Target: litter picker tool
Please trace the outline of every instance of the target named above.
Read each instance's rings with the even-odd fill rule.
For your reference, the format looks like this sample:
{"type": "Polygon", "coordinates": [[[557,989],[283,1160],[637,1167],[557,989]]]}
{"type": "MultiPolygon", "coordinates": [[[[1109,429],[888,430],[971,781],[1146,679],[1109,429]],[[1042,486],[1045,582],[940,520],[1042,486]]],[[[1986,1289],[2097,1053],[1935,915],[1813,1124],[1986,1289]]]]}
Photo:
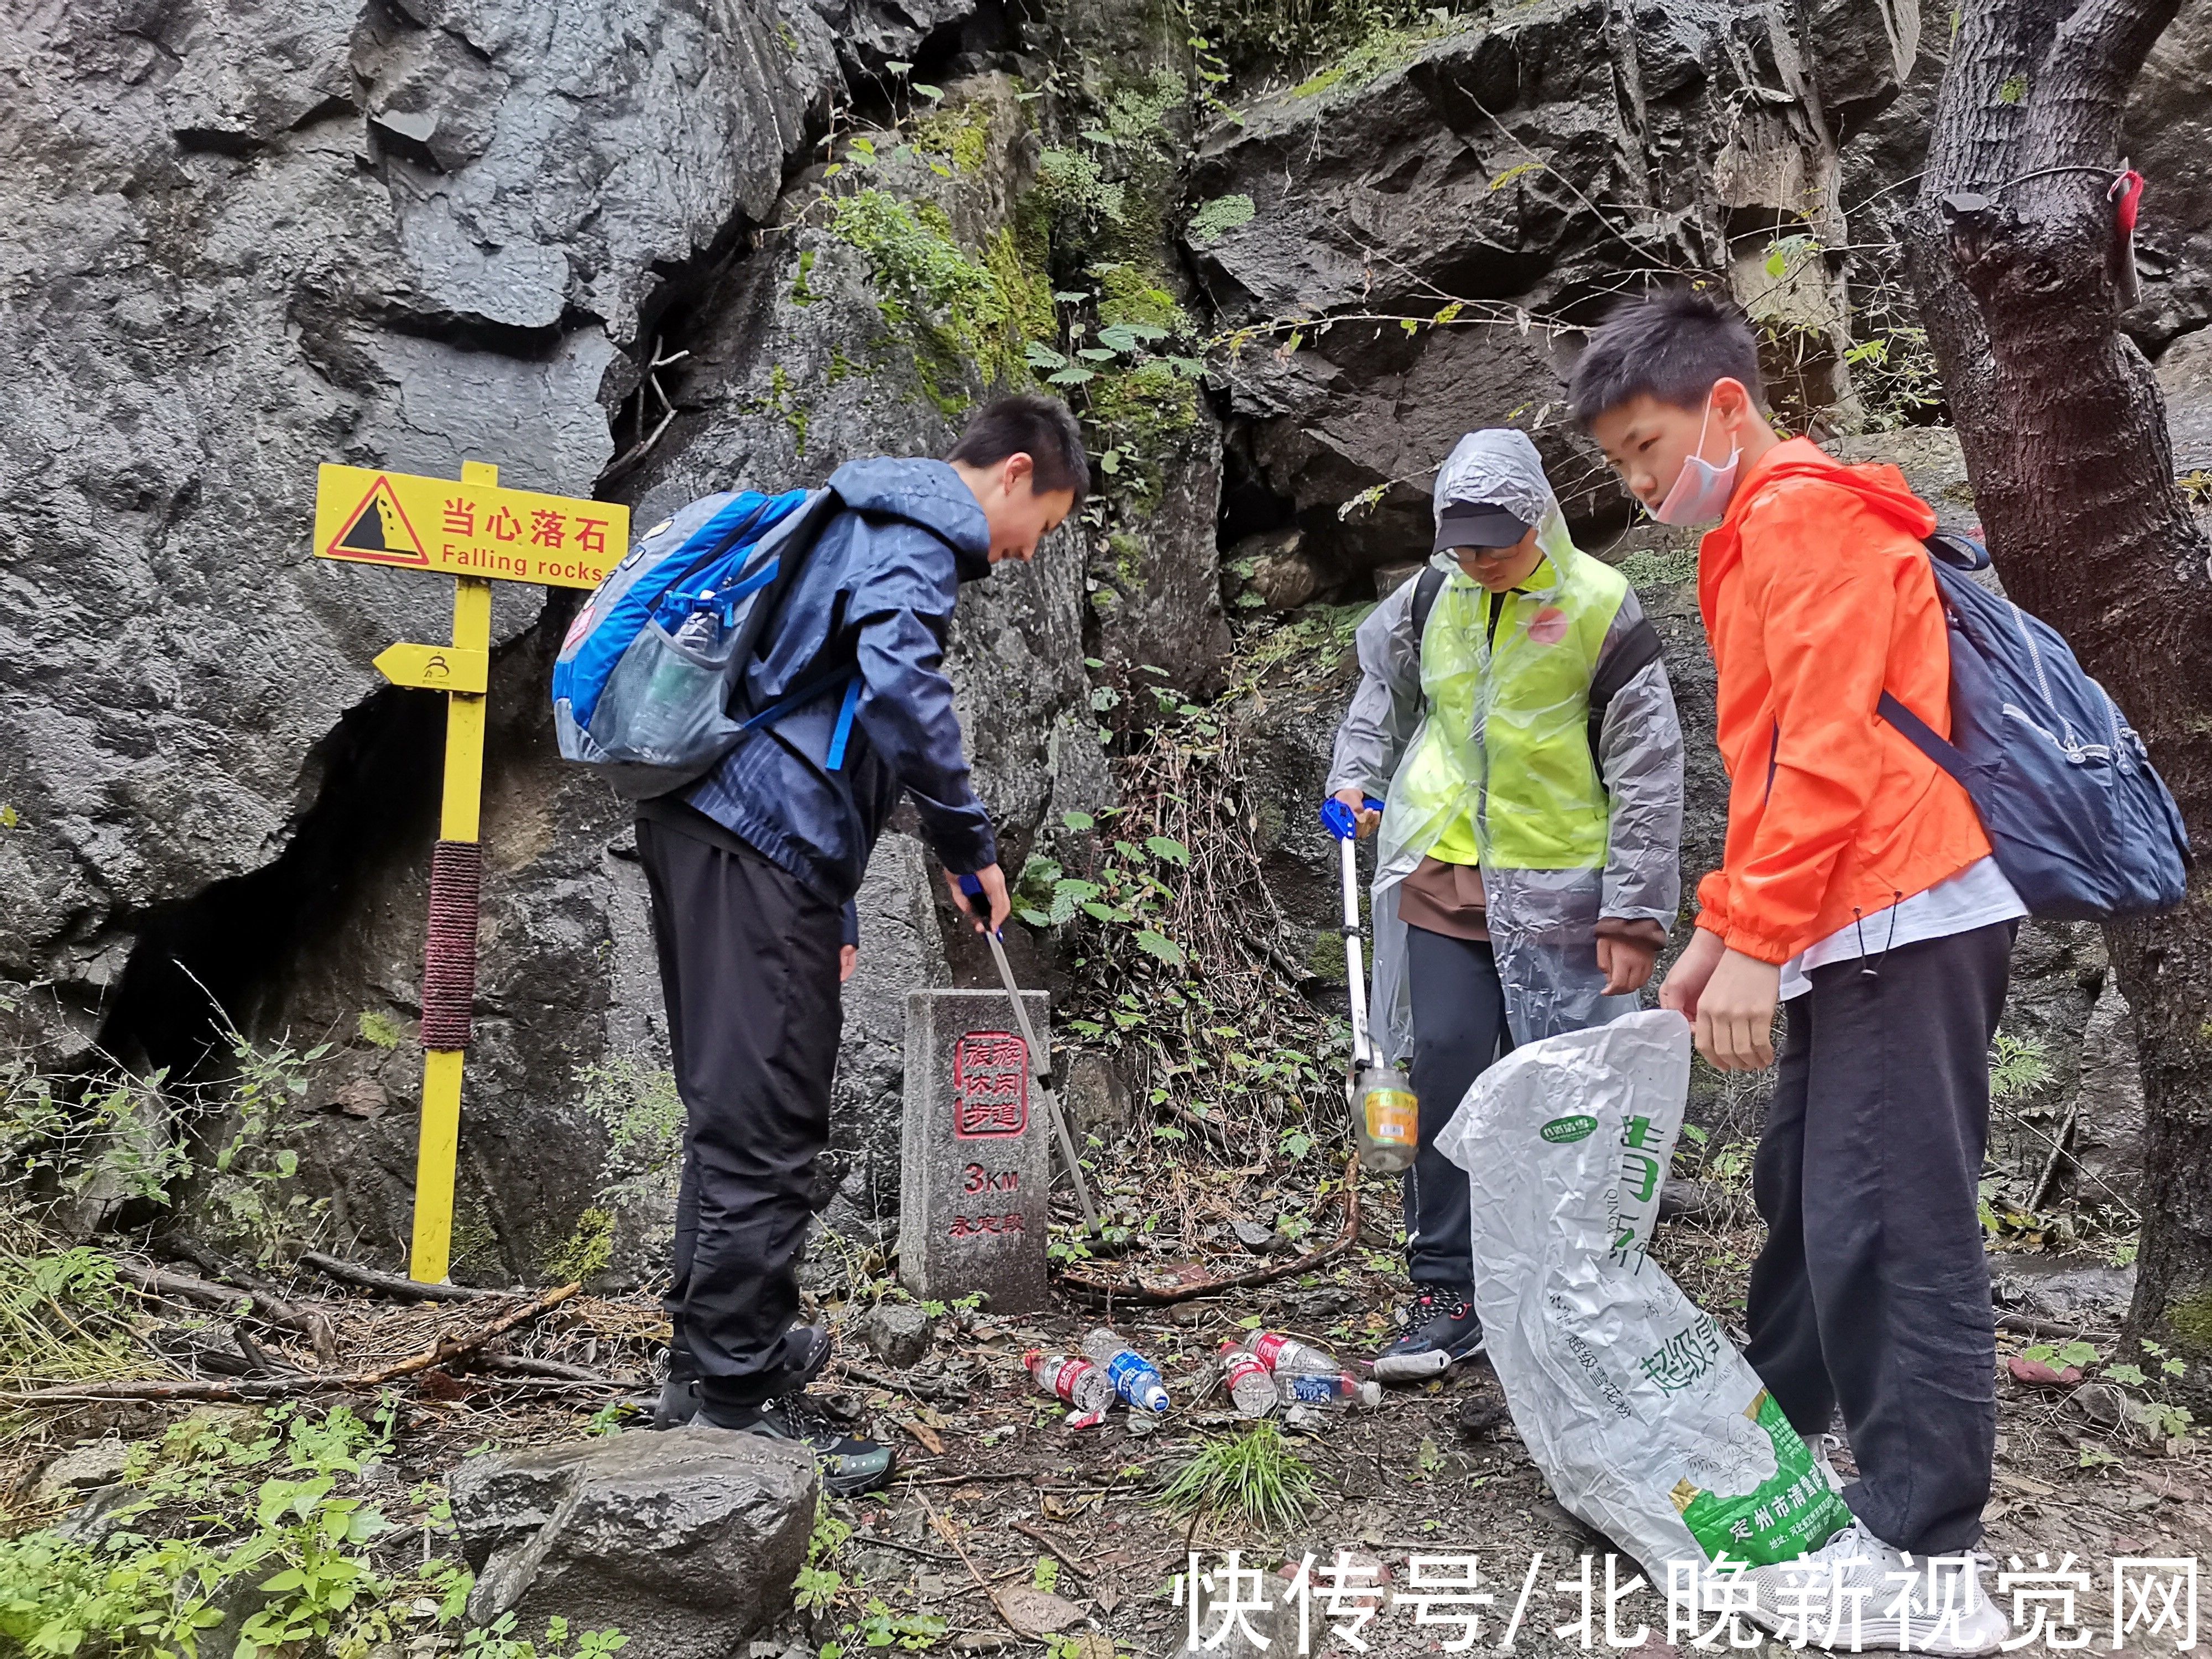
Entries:
{"type": "MultiPolygon", "coordinates": [[[[988,925],[988,903],[978,919],[985,921],[984,932],[1029,1054],[1036,1086],[1053,1131],[1061,1158],[1071,1175],[1090,1235],[1100,1237],[1102,1228],[1073,1139],[1050,1083],[1051,1066],[1049,1050],[1036,1037],[999,933],[988,925]]],[[[983,898],[981,885],[972,874],[960,877],[961,891],[971,899],[983,898]]]]}
{"type": "MultiPolygon", "coordinates": [[[[1376,1174],[1400,1173],[1413,1164],[1418,1144],[1418,1102],[1405,1072],[1384,1063],[1374,1046],[1369,1022],[1359,917],[1355,815],[1346,804],[1331,796],[1321,807],[1320,821],[1340,845],[1344,910],[1342,933],[1345,943],[1353,1048],[1346,1077],[1347,1101],[1363,1167],[1376,1174]]],[[[1365,795],[1366,810],[1382,811],[1384,802],[1365,795]]]]}

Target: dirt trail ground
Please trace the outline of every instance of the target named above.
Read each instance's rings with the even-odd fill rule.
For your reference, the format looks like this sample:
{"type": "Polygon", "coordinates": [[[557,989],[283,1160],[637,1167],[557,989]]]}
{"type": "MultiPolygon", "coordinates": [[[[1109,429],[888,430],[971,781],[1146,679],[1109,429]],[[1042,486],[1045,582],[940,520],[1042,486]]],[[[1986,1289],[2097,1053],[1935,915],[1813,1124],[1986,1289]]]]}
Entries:
{"type": "MultiPolygon", "coordinates": [[[[1305,1278],[1165,1308],[1114,1309],[1114,1326],[1162,1368],[1176,1407],[1155,1423],[1116,1408],[1099,1427],[1073,1431],[1022,1370],[1026,1349],[1072,1350],[1097,1317],[1073,1307],[1021,1321],[955,1310],[940,1318],[926,1358],[901,1370],[872,1355],[859,1338],[860,1304],[830,1310],[842,1323],[838,1358],[815,1391],[820,1405],[896,1442],[902,1462],[890,1492],[834,1505],[850,1534],[818,1563],[839,1579],[826,1604],[793,1612],[755,1641],[749,1659],[813,1659],[821,1648],[971,1653],[1055,1649],[1053,1659],[1172,1655],[1187,1644],[1188,1613],[1173,1603],[1171,1583],[1194,1551],[1211,1571],[1237,1550],[1246,1600],[1281,1598],[1283,1565],[1348,1553],[1403,1590],[1413,1555],[1475,1556],[1478,1592],[1494,1595],[1473,1645],[1495,1649],[1522,1601],[1513,1650],[1544,1655],[1578,1650],[1579,1593],[1554,1588],[1589,1570],[1600,1595],[1591,1645],[1660,1653],[1669,1646],[1664,1604],[1648,1587],[1619,1601],[1615,1644],[1603,1626],[1606,1545],[1554,1504],[1507,1419],[1495,1377],[1478,1363],[1426,1387],[1389,1390],[1380,1411],[1341,1416],[1285,1439],[1313,1473],[1315,1501],[1296,1529],[1278,1533],[1222,1516],[1177,1517],[1163,1511],[1160,1493],[1186,1461],[1242,1428],[1212,1376],[1215,1349],[1256,1321],[1359,1356],[1384,1337],[1398,1281],[1382,1224],[1371,1215],[1361,1242],[1305,1278]]],[[[2112,1558],[2212,1555],[2212,1496],[2198,1437],[2157,1451],[2083,1413],[2080,1396],[2000,1377],[1999,1462],[1987,1547],[2000,1565],[2087,1570],[2075,1609],[2094,1652],[2112,1650],[2112,1558]]],[[[544,1443],[615,1429],[605,1388],[433,1370],[398,1404],[394,1450],[377,1476],[387,1510],[408,1489],[428,1519],[441,1474],[478,1448],[544,1443]]],[[[513,1347],[514,1357],[635,1375],[653,1349],[656,1312],[643,1298],[576,1303],[513,1347]]],[[[155,1437],[186,1407],[113,1403],[46,1414],[13,1446],[15,1511],[25,1522],[31,1480],[53,1455],[86,1439],[155,1437]]],[[[1720,1231],[1683,1222],[1661,1224],[1654,1254],[1706,1308],[1732,1323],[1756,1227],[1720,1231]]],[[[351,1302],[340,1343],[350,1354],[406,1351],[452,1312],[351,1302]]],[[[1379,1656],[1465,1650],[1466,1626],[1455,1620],[1423,1625],[1401,1603],[1353,1632],[1379,1656]]],[[[1215,1650],[1297,1652],[1297,1622],[1253,1613],[1215,1650]]],[[[2173,1631],[2142,1637],[2143,1607],[2130,1603],[2126,1651],[2175,1651],[2173,1631]]],[[[1356,1653],[1315,1604],[1311,1650],[1356,1653]]],[[[2008,1354],[2031,1339],[2004,1335],[2008,1354]]]]}

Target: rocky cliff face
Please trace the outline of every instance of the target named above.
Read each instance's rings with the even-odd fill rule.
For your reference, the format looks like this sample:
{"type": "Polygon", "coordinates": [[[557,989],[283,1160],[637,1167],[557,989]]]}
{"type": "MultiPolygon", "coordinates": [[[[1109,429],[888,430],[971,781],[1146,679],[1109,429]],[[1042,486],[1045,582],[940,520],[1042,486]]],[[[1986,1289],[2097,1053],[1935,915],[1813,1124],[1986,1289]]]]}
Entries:
{"type": "MultiPolygon", "coordinates": [[[[1534,432],[1586,543],[1635,558],[1694,724],[1705,667],[1679,545],[1621,532],[1627,505],[1556,407],[1568,331],[1657,273],[1719,275],[1768,326],[1778,395],[1838,428],[1923,416],[1899,388],[1911,349],[1882,306],[1877,239],[1908,188],[1931,83],[1913,0],[1831,0],[1817,8],[1547,1],[1369,34],[1310,79],[1224,84],[1180,14],[1143,0],[1070,0],[1030,12],[944,0],[598,0],[556,9],[403,0],[225,7],[149,0],[20,9],[6,24],[0,342],[0,978],[44,984],[13,1018],[52,1066],[216,1069],[216,1007],[245,1030],[332,1041],[300,1150],[342,1233],[391,1259],[407,1229],[419,1063],[411,1039],[443,711],[369,668],[386,643],[441,636],[450,608],[436,580],[310,558],[307,528],[318,460],[453,475],[464,457],[496,460],[507,483],[629,501],[644,523],[710,488],[817,481],[849,454],[938,450],[987,388],[1048,380],[1083,407],[1103,462],[1097,504],[1038,558],[969,591],[950,653],[981,784],[1014,862],[1113,796],[1105,746],[1155,702],[1218,692],[1231,647],[1222,596],[1250,611],[1364,602],[1423,545],[1430,469],[1462,430],[1508,421],[1534,432]]],[[[465,1126],[459,1271],[491,1278],[534,1275],[595,1199],[606,1141],[577,1071],[616,1057],[659,1063],[659,999],[624,812],[554,754],[544,698],[550,654],[574,599],[502,583],[496,605],[479,1015],[465,1126]]],[[[894,1198],[902,991],[982,968],[945,920],[918,841],[895,831],[870,876],[824,1203],[858,1229],[894,1198]]],[[[2200,409],[2211,215],[2183,164],[2208,35],[2192,7],[2146,76],[2136,121],[2153,166],[2142,331],[2200,409]]],[[[1294,924],[1321,926],[1331,873],[1309,821],[1335,707],[1320,690],[1243,715],[1280,799],[1270,862],[1294,924]]],[[[2069,947],[2052,955],[2051,1041],[2073,1054],[2103,983],[2069,947]]],[[[1717,769],[1693,736],[1699,799],[1686,862],[1717,850],[1717,769]]]]}

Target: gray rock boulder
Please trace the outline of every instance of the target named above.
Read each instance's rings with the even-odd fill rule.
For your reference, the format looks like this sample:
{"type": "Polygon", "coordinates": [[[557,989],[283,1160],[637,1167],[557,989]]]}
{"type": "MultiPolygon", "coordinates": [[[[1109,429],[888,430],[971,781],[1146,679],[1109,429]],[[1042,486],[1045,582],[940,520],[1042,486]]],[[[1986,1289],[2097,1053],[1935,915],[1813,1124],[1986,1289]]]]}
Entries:
{"type": "Polygon", "coordinates": [[[556,1613],[576,1629],[620,1629],[634,1650],[664,1659],[722,1659],[781,1609],[806,1553],[819,1493],[818,1473],[805,1448],[732,1431],[694,1427],[663,1432],[632,1431],[599,1441],[471,1460],[449,1476],[448,1487],[465,1555],[478,1572],[468,1613],[480,1625],[514,1613],[520,1632],[535,1633],[556,1613]]]}
{"type": "Polygon", "coordinates": [[[902,1370],[918,1363],[928,1353],[935,1323],[921,1306],[910,1303],[881,1302],[870,1310],[862,1323],[861,1336],[872,1352],[886,1364],[902,1370]]]}
{"type": "Polygon", "coordinates": [[[1206,137],[1193,172],[1191,254],[1208,296],[1229,324],[1252,331],[1223,376],[1255,479],[1307,533],[1309,552],[1349,574],[1399,560],[1425,542],[1426,486],[1459,434],[1482,424],[1517,424],[1535,437],[1578,528],[1617,528],[1628,506],[1594,451],[1562,418],[1563,330],[1597,313],[1616,295],[1664,271],[1721,273],[1755,316],[1813,342],[1784,396],[1803,404],[1849,399],[1841,269],[1820,255],[1795,262],[1781,279],[1766,271],[1771,244],[1790,234],[1840,240],[1836,153],[1821,91],[1861,117],[1896,95],[1917,34],[1917,8],[1838,2],[1813,25],[1817,52],[1772,9],[1723,4],[1607,8],[1591,0],[1548,0],[1494,15],[1441,21],[1377,45],[1256,104],[1206,137]]]}
{"type": "Polygon", "coordinates": [[[32,1494],[34,1504],[44,1504],[73,1499],[86,1491],[107,1486],[121,1479],[129,1453],[128,1444],[118,1439],[91,1441],[66,1451],[52,1460],[40,1474],[32,1494]]]}
{"type": "MultiPolygon", "coordinates": [[[[551,10],[453,4],[361,15],[355,4],[261,5],[222,9],[21,12],[1,28],[15,79],[0,126],[13,165],[0,193],[9,229],[0,303],[0,546],[26,597],[0,624],[0,793],[22,821],[0,844],[0,971],[53,981],[76,1018],[46,1036],[58,1060],[75,1059],[104,1018],[109,1046],[133,1061],[187,1063],[194,1034],[159,1030],[159,995],[124,988],[125,968],[166,920],[280,861],[335,780],[321,763],[368,726],[392,738],[405,723],[369,662],[392,640],[439,638],[451,611],[446,586],[398,572],[326,566],[306,556],[315,463],[330,459],[453,475],[465,455],[501,461],[511,482],[586,495],[612,451],[602,398],[666,272],[769,210],[822,78],[781,47],[774,6],[739,0],[717,21],[623,0],[551,10]]],[[[267,980],[328,911],[283,902],[239,925],[258,933],[254,965],[231,963],[207,938],[185,942],[187,958],[234,1014],[251,1020],[267,980]]],[[[511,641],[538,616],[544,594],[515,587],[495,609],[496,637],[511,641]]]]}

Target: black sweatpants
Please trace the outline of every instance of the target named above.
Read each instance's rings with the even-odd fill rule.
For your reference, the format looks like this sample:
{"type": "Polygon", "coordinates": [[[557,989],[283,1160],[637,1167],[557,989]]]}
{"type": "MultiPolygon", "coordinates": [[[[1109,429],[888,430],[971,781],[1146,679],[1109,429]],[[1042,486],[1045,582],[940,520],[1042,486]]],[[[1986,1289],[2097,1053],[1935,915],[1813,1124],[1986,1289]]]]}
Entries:
{"type": "Polygon", "coordinates": [[[1470,1192],[1468,1174],[1434,1148],[1435,1137],[1448,1124],[1474,1079],[1512,1043],[1506,1032],[1503,993],[1491,945],[1458,939],[1408,925],[1407,969],[1415,1036],[1410,1081],[1419,1101],[1417,1157],[1402,1185],[1411,1278],[1416,1284],[1467,1286],[1473,1279],[1469,1224],[1470,1192]]]}
{"type": "Polygon", "coordinates": [[[796,1264],[805,1241],[814,1166],[828,1139],[830,1091],[840,1032],[841,909],[757,854],[733,852],[641,819],[637,844],[651,890],[653,921],[678,1091],[685,1108],[686,1128],[668,1310],[674,1325],[677,1364],[696,1364],[702,1395],[721,1405],[751,1406],[784,1391],[800,1377],[787,1334],[799,1310],[796,1264]]]}
{"type": "Polygon", "coordinates": [[[1826,1431],[1838,1407],[1861,1476],[1843,1496],[1877,1539],[1912,1553],[1959,1553],[1977,1543],[1990,1487],[1996,1418],[1994,1317],[1978,1202],[1989,1114],[1988,1054],[2003,1005],[2014,924],[2006,922],[1813,969],[1810,991],[1790,1000],[1778,1082],[1753,1165],[1753,1193],[1769,1236],[1749,1279],[1747,1358],[1801,1435],[1826,1431]]]}

